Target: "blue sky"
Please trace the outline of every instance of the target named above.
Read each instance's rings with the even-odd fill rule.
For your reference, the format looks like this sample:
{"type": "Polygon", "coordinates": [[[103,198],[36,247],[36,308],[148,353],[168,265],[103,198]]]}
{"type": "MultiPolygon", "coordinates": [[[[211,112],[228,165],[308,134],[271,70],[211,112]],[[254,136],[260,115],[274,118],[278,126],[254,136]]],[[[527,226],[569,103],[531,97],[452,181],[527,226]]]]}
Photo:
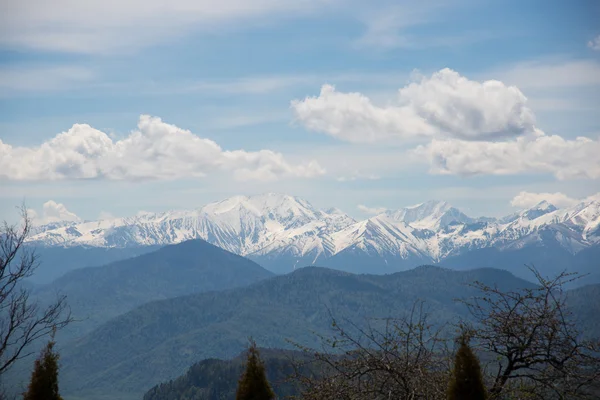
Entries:
{"type": "Polygon", "coordinates": [[[598,1],[437,1],[425,2],[334,0],[254,0],[89,1],[84,2],[28,0],[0,4],[0,219],[14,219],[16,206],[23,201],[43,218],[42,205],[50,200],[64,205],[64,211],[89,220],[103,215],[128,216],[140,210],[159,211],[175,208],[193,208],[232,195],[275,191],[298,195],[321,207],[336,206],[356,217],[368,217],[369,208],[397,208],[431,199],[444,199],[473,215],[501,215],[546,197],[565,207],[600,192],[600,26],[598,1]]]}

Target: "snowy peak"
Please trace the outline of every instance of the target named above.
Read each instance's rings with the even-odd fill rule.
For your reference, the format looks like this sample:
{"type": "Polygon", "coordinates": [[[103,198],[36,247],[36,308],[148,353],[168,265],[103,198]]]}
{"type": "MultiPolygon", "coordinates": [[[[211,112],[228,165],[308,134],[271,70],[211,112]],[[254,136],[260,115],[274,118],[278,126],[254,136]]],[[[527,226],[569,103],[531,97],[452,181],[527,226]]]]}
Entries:
{"type": "Polygon", "coordinates": [[[364,251],[370,254],[376,254],[380,256],[387,255],[398,255],[406,259],[411,255],[422,256],[423,251],[426,247],[426,244],[412,234],[413,228],[400,221],[394,220],[383,215],[380,215],[351,225],[341,231],[334,233],[332,237],[335,244],[336,254],[349,248],[356,248],[364,251]]]}
{"type": "Polygon", "coordinates": [[[454,222],[465,223],[473,222],[473,219],[469,217],[460,211],[444,201],[429,201],[413,206],[404,208],[394,211],[389,211],[383,214],[389,218],[397,221],[401,221],[417,229],[426,229],[434,231],[446,227],[454,222]]]}
{"type": "Polygon", "coordinates": [[[520,216],[529,220],[533,220],[543,215],[556,211],[558,209],[553,205],[546,201],[542,201],[534,206],[528,209],[521,212],[520,216]]]}
{"type": "Polygon", "coordinates": [[[233,225],[238,225],[237,222],[249,218],[265,221],[268,220],[276,222],[280,224],[284,227],[295,226],[302,223],[306,223],[317,218],[317,211],[306,201],[292,196],[273,193],[268,193],[260,195],[247,197],[245,196],[237,196],[229,198],[219,202],[209,204],[202,208],[203,212],[227,220],[233,225]]]}
{"type": "Polygon", "coordinates": [[[472,250],[493,247],[502,250],[522,248],[528,246],[560,246],[573,254],[591,246],[600,245],[600,201],[588,201],[569,208],[559,209],[547,202],[542,202],[530,208],[498,220],[491,218],[471,218],[444,201],[431,201],[393,211],[389,211],[363,221],[357,221],[337,208],[319,210],[303,199],[284,194],[269,193],[253,196],[236,196],[193,210],[177,210],[158,213],[140,213],[132,217],[80,222],[57,223],[36,229],[30,238],[31,242],[47,246],[73,246],[122,247],[171,244],[198,238],[240,255],[271,259],[272,263],[287,262],[315,263],[319,259],[331,257],[341,252],[353,255],[356,250],[372,256],[383,256],[387,261],[396,258],[440,261],[445,258],[472,250]]]}

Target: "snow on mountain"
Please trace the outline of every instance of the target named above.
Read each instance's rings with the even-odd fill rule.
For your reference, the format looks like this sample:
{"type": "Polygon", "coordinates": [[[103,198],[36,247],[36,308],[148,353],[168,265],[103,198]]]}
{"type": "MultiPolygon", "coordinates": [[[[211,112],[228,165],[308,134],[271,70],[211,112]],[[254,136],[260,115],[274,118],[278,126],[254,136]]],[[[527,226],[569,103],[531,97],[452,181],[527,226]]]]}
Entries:
{"type": "Polygon", "coordinates": [[[503,218],[471,218],[444,201],[432,201],[384,213],[363,221],[357,221],[337,208],[318,210],[305,200],[288,195],[269,193],[255,196],[235,196],[194,210],[157,213],[141,213],[132,217],[95,221],[60,223],[36,228],[30,241],[47,246],[72,246],[123,247],[170,244],[196,238],[204,239],[231,252],[256,258],[296,260],[313,263],[343,252],[354,254],[358,251],[371,256],[410,258],[436,261],[471,250],[492,247],[503,250],[518,249],[529,246],[560,246],[573,254],[591,246],[600,245],[600,201],[588,201],[566,209],[559,209],[546,202],[503,218]]]}
{"type": "Polygon", "coordinates": [[[380,215],[367,220],[358,222],[344,229],[333,234],[332,237],[335,244],[335,253],[340,252],[350,247],[357,248],[369,253],[375,253],[379,255],[389,254],[396,255],[406,258],[412,255],[426,256],[427,244],[424,240],[413,235],[415,229],[400,221],[398,221],[385,215],[380,215]]]}
{"type": "Polygon", "coordinates": [[[434,231],[447,226],[453,222],[459,222],[466,223],[473,222],[473,219],[464,214],[444,201],[430,201],[413,206],[404,208],[394,211],[388,211],[384,213],[387,217],[397,221],[401,221],[406,223],[417,229],[426,229],[434,231]]]}

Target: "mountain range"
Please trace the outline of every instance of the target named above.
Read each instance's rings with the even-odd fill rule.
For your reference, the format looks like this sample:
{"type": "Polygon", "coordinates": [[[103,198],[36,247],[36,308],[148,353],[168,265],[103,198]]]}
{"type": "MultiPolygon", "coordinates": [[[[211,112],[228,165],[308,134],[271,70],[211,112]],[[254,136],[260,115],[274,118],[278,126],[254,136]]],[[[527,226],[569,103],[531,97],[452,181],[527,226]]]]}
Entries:
{"type": "MultiPolygon", "coordinates": [[[[255,196],[236,196],[189,211],[172,211],[160,213],[140,213],[133,217],[81,222],[67,222],[38,227],[29,241],[43,248],[57,247],[74,249],[82,246],[96,248],[121,249],[172,244],[191,239],[200,238],[231,252],[250,258],[273,272],[284,273],[301,266],[316,265],[366,273],[382,273],[398,271],[424,264],[441,264],[478,250],[485,249],[503,253],[521,252],[525,249],[555,249],[574,257],[583,251],[600,248],[600,201],[587,201],[568,208],[560,209],[544,201],[535,206],[501,218],[471,217],[444,201],[430,201],[410,207],[387,211],[359,222],[339,209],[318,210],[305,200],[288,195],[269,193],[255,196]]],[[[519,264],[535,261],[524,259],[519,264]]]]}

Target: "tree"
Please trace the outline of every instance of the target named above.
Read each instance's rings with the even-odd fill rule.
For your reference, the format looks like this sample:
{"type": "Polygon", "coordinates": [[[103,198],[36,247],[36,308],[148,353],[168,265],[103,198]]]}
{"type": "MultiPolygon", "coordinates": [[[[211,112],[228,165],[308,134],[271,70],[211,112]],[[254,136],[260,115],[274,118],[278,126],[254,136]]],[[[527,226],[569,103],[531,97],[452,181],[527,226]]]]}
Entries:
{"type": "Polygon", "coordinates": [[[36,252],[24,244],[31,231],[31,223],[24,205],[21,209],[22,223],[19,225],[9,225],[5,220],[0,227],[0,377],[14,362],[35,352],[30,345],[37,340],[66,325],[72,320],[66,304],[66,296],[60,296],[51,304],[43,309],[38,303],[29,300],[29,291],[23,286],[23,280],[32,275],[38,265],[36,252]]]}
{"type": "Polygon", "coordinates": [[[250,346],[247,353],[247,361],[245,369],[239,380],[236,396],[236,400],[271,400],[275,398],[275,395],[266,377],[264,364],[260,358],[259,352],[256,343],[250,338],[250,346]]]}
{"type": "Polygon", "coordinates": [[[58,380],[58,364],[59,356],[54,350],[55,341],[50,340],[39,357],[35,362],[28,390],[24,395],[24,400],[63,400],[59,393],[58,380]]]}
{"type": "Polygon", "coordinates": [[[453,373],[448,388],[448,400],[486,400],[486,390],[484,384],[479,360],[469,345],[469,334],[463,331],[458,340],[459,344],[459,348],[455,355],[453,373]]]}
{"type": "Polygon", "coordinates": [[[441,336],[441,329],[435,329],[428,323],[422,302],[416,302],[408,314],[399,318],[374,321],[384,326],[362,328],[347,320],[348,327],[343,327],[332,317],[333,338],[324,338],[324,351],[315,352],[297,345],[306,352],[314,354],[310,363],[312,368],[306,368],[306,362],[296,364],[297,371],[295,377],[302,385],[302,398],[306,400],[336,400],[341,399],[364,400],[379,400],[390,399],[401,400],[424,399],[444,399],[447,386],[449,369],[446,342],[441,336]]]}
{"type": "Polygon", "coordinates": [[[529,267],[538,282],[528,288],[506,291],[477,282],[472,284],[481,294],[471,299],[464,300],[472,316],[472,340],[482,352],[493,355],[497,362],[489,393],[492,398],[510,397],[519,398],[532,397],[544,399],[587,398],[597,398],[600,388],[600,344],[597,339],[585,339],[577,327],[576,322],[569,311],[563,286],[577,278],[576,274],[562,273],[551,279],[546,279],[533,267],[529,267]]]}
{"type": "Polygon", "coordinates": [[[433,330],[422,310],[414,307],[408,316],[393,320],[385,325],[385,329],[362,329],[353,324],[350,330],[344,329],[333,319],[334,337],[325,341],[325,351],[313,353],[316,373],[309,376],[297,372],[296,377],[304,387],[302,398],[308,400],[328,400],[341,399],[354,400],[471,398],[510,399],[598,399],[600,394],[600,341],[587,338],[577,328],[577,323],[569,311],[563,286],[575,278],[572,274],[562,273],[552,279],[545,279],[532,267],[538,282],[519,289],[503,289],[478,282],[472,283],[473,297],[460,300],[470,312],[470,317],[458,325],[462,331],[468,333],[456,354],[454,372],[452,366],[452,358],[446,348],[443,327],[433,330]],[[461,396],[468,381],[476,384],[477,390],[470,396],[461,396]],[[485,361],[483,371],[473,353],[477,354],[485,361]]]}

